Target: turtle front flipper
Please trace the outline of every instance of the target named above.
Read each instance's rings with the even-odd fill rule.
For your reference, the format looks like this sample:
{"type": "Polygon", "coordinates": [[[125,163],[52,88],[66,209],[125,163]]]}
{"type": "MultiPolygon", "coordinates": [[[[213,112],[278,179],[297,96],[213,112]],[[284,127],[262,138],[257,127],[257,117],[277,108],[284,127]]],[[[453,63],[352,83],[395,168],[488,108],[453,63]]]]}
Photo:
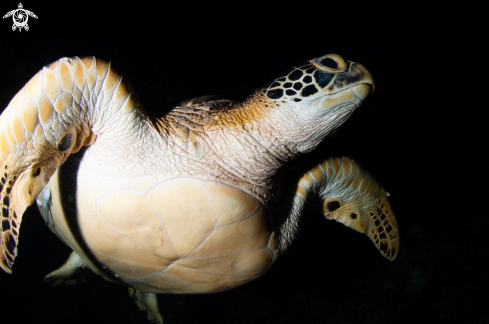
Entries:
{"type": "Polygon", "coordinates": [[[84,282],[85,278],[86,271],[90,267],[73,251],[69,257],[65,264],[56,270],[48,274],[44,279],[45,282],[54,286],[58,286],[63,285],[67,286],[74,285],[79,283],[84,282]]]}
{"type": "Polygon", "coordinates": [[[139,308],[140,310],[144,312],[152,324],[163,324],[163,320],[158,308],[157,298],[156,294],[142,292],[130,287],[128,288],[130,297],[132,298],[139,308]]]}
{"type": "Polygon", "coordinates": [[[387,198],[388,194],[367,171],[362,168],[352,159],[343,157],[341,158],[331,158],[324,161],[305,173],[299,182],[294,199],[292,211],[290,216],[282,227],[283,239],[281,240],[282,250],[286,248],[295,235],[294,230],[297,226],[298,220],[309,194],[317,195],[322,199],[324,216],[329,220],[333,219],[361,233],[365,233],[372,240],[383,256],[392,261],[396,258],[399,251],[399,235],[397,223],[387,198]]]}
{"type": "Polygon", "coordinates": [[[13,98],[0,116],[0,201],[1,209],[0,236],[0,268],[10,274],[18,251],[19,231],[24,210],[34,202],[59,166],[63,164],[70,154],[78,152],[82,146],[92,145],[100,133],[126,134],[127,138],[133,138],[133,132],[142,131],[135,124],[146,115],[130,87],[110,66],[110,63],[91,57],[80,59],[75,57],[61,59],[40,70],[13,98]],[[108,120],[113,120],[117,126],[112,126],[108,120]]]}

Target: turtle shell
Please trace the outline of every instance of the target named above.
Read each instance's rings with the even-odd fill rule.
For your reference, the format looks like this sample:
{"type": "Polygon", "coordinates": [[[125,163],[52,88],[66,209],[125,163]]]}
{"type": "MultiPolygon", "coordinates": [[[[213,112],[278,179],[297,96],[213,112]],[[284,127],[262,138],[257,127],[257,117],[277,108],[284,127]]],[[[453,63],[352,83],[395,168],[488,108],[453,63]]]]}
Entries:
{"type": "Polygon", "coordinates": [[[226,184],[189,177],[176,178],[160,182],[157,175],[147,175],[124,179],[111,178],[105,175],[97,174],[94,168],[86,167],[87,161],[81,158],[77,174],[73,172],[74,167],[71,158],[57,170],[46,187],[51,191],[53,231],[67,244],[97,273],[110,280],[126,284],[141,291],[155,293],[205,293],[223,291],[243,284],[263,274],[271,265],[278,255],[278,243],[276,234],[270,230],[265,221],[266,215],[265,209],[257,199],[242,191],[226,184]]]}

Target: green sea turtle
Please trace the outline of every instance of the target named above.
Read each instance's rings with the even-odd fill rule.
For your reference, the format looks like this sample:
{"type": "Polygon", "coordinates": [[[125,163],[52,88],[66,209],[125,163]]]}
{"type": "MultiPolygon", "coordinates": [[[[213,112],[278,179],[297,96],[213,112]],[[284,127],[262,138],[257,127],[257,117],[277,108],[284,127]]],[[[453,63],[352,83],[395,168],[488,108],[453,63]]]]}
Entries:
{"type": "Polygon", "coordinates": [[[45,280],[55,285],[76,283],[83,280],[83,269],[90,269],[108,280],[129,286],[130,295],[153,323],[162,323],[156,299],[157,293],[209,293],[222,291],[245,284],[265,273],[280,254],[287,250],[297,233],[300,216],[309,195],[322,199],[324,215],[369,236],[381,253],[389,260],[395,259],[399,249],[398,228],[384,189],[353,160],[346,158],[331,158],[321,162],[300,179],[284,216],[277,215],[272,207],[280,198],[279,183],[283,165],[298,154],[312,150],[355,111],[374,87],[372,76],[362,65],[344,60],[338,55],[330,54],[297,65],[240,103],[211,97],[203,97],[185,101],[161,118],[152,117],[143,109],[131,87],[104,61],[94,58],[62,58],[39,71],[11,101],[0,117],[0,188],[2,204],[0,266],[10,274],[17,252],[19,229],[23,213],[35,200],[48,226],[73,252],[64,266],[46,276],[45,280]],[[76,161],[67,157],[79,151],[76,161]]]}
{"type": "Polygon", "coordinates": [[[27,23],[28,21],[29,16],[30,16],[37,19],[38,18],[36,14],[35,14],[31,11],[23,9],[23,7],[22,3],[19,3],[18,8],[10,11],[6,14],[3,17],[3,19],[7,18],[11,16],[12,16],[13,20],[12,30],[15,31],[18,27],[18,29],[20,33],[23,27],[27,32],[29,29],[29,27],[27,23]]]}

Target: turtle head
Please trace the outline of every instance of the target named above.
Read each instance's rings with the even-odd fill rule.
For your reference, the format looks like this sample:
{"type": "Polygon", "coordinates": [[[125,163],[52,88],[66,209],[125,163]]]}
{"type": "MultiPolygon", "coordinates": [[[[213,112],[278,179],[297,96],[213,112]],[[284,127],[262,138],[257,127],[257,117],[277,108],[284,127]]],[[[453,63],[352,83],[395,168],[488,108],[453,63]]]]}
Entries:
{"type": "Polygon", "coordinates": [[[290,69],[262,88],[263,96],[267,101],[271,101],[273,106],[280,107],[279,111],[292,123],[293,132],[300,132],[300,136],[293,136],[301,141],[294,143],[299,153],[310,151],[315,147],[329,134],[344,122],[362,103],[365,99],[374,89],[374,82],[372,76],[361,64],[344,60],[341,56],[334,54],[328,54],[300,64],[290,69]]]}
{"type": "Polygon", "coordinates": [[[54,120],[47,120],[44,126],[39,120],[38,109],[27,99],[21,91],[11,102],[0,117],[0,178],[1,212],[0,237],[0,267],[10,274],[17,253],[18,237],[22,216],[26,208],[33,203],[60,164],[62,164],[77,146],[77,132],[74,126],[57,122],[55,127],[53,127],[54,120]]]}

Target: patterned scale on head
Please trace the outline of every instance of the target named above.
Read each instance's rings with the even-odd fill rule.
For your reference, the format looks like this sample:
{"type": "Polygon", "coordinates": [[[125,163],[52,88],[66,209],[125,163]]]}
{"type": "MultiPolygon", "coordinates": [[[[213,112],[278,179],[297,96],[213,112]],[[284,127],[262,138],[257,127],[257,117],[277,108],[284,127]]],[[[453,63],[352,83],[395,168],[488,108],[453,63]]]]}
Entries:
{"type": "MultiPolygon", "coordinates": [[[[340,89],[358,80],[354,78],[353,72],[346,78],[341,78],[341,73],[347,72],[348,64],[337,55],[327,55],[317,59],[307,61],[288,70],[264,87],[264,90],[268,98],[273,99],[287,98],[295,102],[299,102],[316,94],[323,91],[326,87],[331,93],[336,88],[340,89]],[[331,81],[337,76],[335,84],[331,84],[331,81]]],[[[355,71],[359,77],[363,74],[359,71],[355,71]]]]}
{"type": "Polygon", "coordinates": [[[298,65],[277,78],[241,102],[210,96],[186,100],[162,118],[151,117],[142,107],[132,89],[110,64],[95,58],[64,58],[41,69],[12,100],[0,117],[0,165],[2,172],[0,187],[2,208],[0,266],[10,274],[16,256],[20,223],[25,209],[35,201],[47,225],[73,252],[64,265],[46,276],[45,281],[55,285],[69,285],[83,281],[85,270],[89,269],[108,280],[129,286],[129,294],[153,323],[162,323],[155,293],[205,293],[218,292],[242,285],[264,274],[293,241],[299,229],[299,219],[308,198],[322,199],[324,215],[369,236],[381,253],[389,260],[395,259],[399,250],[399,238],[396,221],[385,192],[370,174],[349,158],[329,158],[306,172],[294,188],[282,188],[296,194],[290,199],[277,194],[277,173],[293,157],[313,149],[349,117],[373,90],[374,84],[371,74],[360,64],[343,60],[339,55],[329,54],[298,65]],[[291,207],[279,222],[270,211],[272,203],[291,207]]]}

